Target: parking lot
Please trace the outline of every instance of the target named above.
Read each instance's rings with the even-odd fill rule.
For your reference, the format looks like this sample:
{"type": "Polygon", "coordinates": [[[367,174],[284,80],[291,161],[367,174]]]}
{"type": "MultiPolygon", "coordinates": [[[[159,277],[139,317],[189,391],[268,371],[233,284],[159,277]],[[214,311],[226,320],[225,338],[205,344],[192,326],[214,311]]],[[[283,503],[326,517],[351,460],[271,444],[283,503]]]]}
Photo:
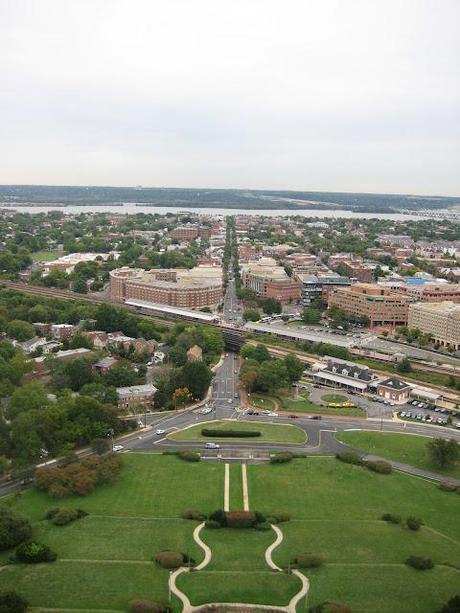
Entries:
{"type": "Polygon", "coordinates": [[[434,405],[416,400],[414,400],[398,408],[398,417],[408,420],[416,420],[416,421],[446,426],[451,422],[454,427],[460,429],[460,416],[458,412],[449,410],[444,408],[435,407],[434,405]]]}

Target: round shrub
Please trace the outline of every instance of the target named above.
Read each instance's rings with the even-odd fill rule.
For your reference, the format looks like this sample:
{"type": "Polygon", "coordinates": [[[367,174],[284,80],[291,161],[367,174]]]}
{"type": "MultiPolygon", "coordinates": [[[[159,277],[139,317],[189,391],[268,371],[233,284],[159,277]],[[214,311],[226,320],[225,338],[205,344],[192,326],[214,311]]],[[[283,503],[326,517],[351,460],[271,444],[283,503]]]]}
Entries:
{"type": "Polygon", "coordinates": [[[52,562],[56,560],[57,554],[50,549],[47,545],[33,541],[29,541],[18,546],[15,551],[15,560],[24,563],[31,563],[52,562]]]}
{"type": "Polygon", "coordinates": [[[215,511],[209,516],[209,519],[219,523],[220,526],[225,527],[227,524],[227,519],[225,511],[224,511],[220,509],[215,511]]]}
{"type": "Polygon", "coordinates": [[[51,520],[52,524],[58,526],[63,526],[69,524],[77,519],[77,511],[72,509],[61,509],[55,514],[51,520]]]}
{"type": "Polygon", "coordinates": [[[334,602],[326,601],[315,607],[309,608],[309,613],[352,613],[352,609],[346,605],[340,603],[334,602]]]}
{"type": "Polygon", "coordinates": [[[272,513],[270,517],[274,519],[275,521],[271,523],[281,523],[285,522],[290,521],[291,517],[290,514],[283,512],[274,512],[276,513],[272,513]]]}
{"type": "Polygon", "coordinates": [[[87,516],[88,516],[88,512],[82,509],[78,508],[74,511],[76,511],[77,517],[78,519],[83,518],[87,516]]]}
{"type": "Polygon", "coordinates": [[[298,554],[296,558],[295,557],[295,562],[299,567],[304,568],[318,568],[324,563],[324,559],[321,555],[317,555],[309,553],[304,553],[302,554],[298,554]]]}
{"type": "Polygon", "coordinates": [[[267,521],[263,521],[265,522],[256,523],[254,526],[255,529],[259,531],[266,531],[271,529],[271,524],[267,521]]]}
{"type": "Polygon", "coordinates": [[[275,464],[286,463],[291,462],[294,457],[294,455],[290,452],[282,452],[274,454],[270,458],[270,462],[271,464],[275,464]]]}
{"type": "Polygon", "coordinates": [[[0,508],[0,552],[16,546],[21,543],[31,538],[32,534],[32,528],[29,521],[10,509],[4,508],[0,508]]]}
{"type": "Polygon", "coordinates": [[[214,520],[207,520],[205,523],[205,528],[210,529],[218,529],[222,527],[220,523],[214,520]]]}
{"type": "Polygon", "coordinates": [[[382,515],[381,519],[389,523],[396,524],[400,524],[402,520],[401,516],[391,513],[386,513],[382,515]]]}
{"type": "Polygon", "coordinates": [[[54,518],[60,511],[61,509],[58,507],[54,507],[49,509],[48,509],[45,514],[45,519],[50,520],[54,518]]]}
{"type": "Polygon", "coordinates": [[[267,520],[265,515],[262,513],[258,511],[253,512],[255,513],[256,522],[258,523],[262,523],[266,521],[267,520]]]}
{"type": "Polygon", "coordinates": [[[363,461],[361,457],[357,454],[353,452],[343,451],[345,452],[340,452],[336,454],[336,459],[337,459],[342,462],[350,464],[358,465],[362,465],[363,461]]]}
{"type": "Polygon", "coordinates": [[[448,602],[443,606],[440,612],[441,613],[460,613],[460,595],[455,595],[454,597],[450,598],[448,602]]]}
{"type": "Polygon", "coordinates": [[[439,487],[442,491],[451,492],[455,492],[460,488],[454,484],[450,482],[446,481],[443,481],[439,483],[439,487]]]}
{"type": "Polygon", "coordinates": [[[406,525],[409,529],[414,531],[418,531],[423,524],[422,520],[413,516],[411,516],[406,519],[406,525]]]}
{"type": "Polygon", "coordinates": [[[6,613],[25,613],[27,609],[28,604],[27,600],[16,592],[12,591],[7,591],[3,592],[0,592],[0,611],[6,613]]]}
{"type": "Polygon", "coordinates": [[[429,558],[424,558],[420,556],[411,556],[406,560],[406,564],[417,570],[424,570],[433,569],[434,565],[433,561],[429,558]]]}
{"type": "Polygon", "coordinates": [[[159,566],[165,569],[174,569],[178,568],[183,565],[184,561],[184,557],[182,553],[178,552],[170,551],[164,551],[157,554],[155,560],[159,566]]]}
{"type": "Polygon", "coordinates": [[[387,462],[378,460],[380,461],[366,461],[365,466],[370,470],[377,473],[382,474],[390,474],[392,471],[392,465],[387,462]]]}
{"type": "Polygon", "coordinates": [[[197,510],[192,509],[188,509],[184,511],[183,511],[181,515],[182,518],[185,519],[197,520],[202,521],[206,519],[206,515],[203,513],[197,510]]]}
{"type": "Polygon", "coordinates": [[[231,511],[226,513],[227,526],[231,528],[236,528],[240,529],[251,528],[256,522],[256,513],[249,511],[231,511]]]}
{"type": "Polygon", "coordinates": [[[129,602],[129,613],[165,613],[167,609],[165,606],[159,603],[149,601],[145,600],[137,599],[129,602]]]}
{"type": "Polygon", "coordinates": [[[180,459],[181,459],[185,461],[192,462],[198,462],[201,460],[201,456],[198,452],[188,451],[181,451],[177,454],[180,459]]]}

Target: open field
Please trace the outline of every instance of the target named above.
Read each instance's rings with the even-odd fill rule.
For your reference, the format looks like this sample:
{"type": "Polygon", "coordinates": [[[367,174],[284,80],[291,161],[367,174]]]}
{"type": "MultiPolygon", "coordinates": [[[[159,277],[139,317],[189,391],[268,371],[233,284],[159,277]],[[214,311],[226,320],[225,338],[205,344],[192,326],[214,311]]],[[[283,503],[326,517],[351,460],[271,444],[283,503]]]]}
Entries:
{"type": "Polygon", "coordinates": [[[35,262],[43,261],[44,262],[52,261],[64,255],[64,251],[60,250],[44,250],[42,251],[38,251],[31,254],[32,260],[35,262]]]}
{"type": "Polygon", "coordinates": [[[246,438],[238,438],[226,437],[221,440],[237,440],[243,442],[256,442],[279,443],[292,443],[301,444],[306,442],[306,436],[305,432],[296,426],[271,424],[252,421],[239,422],[228,420],[222,420],[213,422],[209,424],[199,424],[174,433],[169,435],[168,438],[175,441],[218,441],[220,437],[205,437],[201,435],[202,428],[208,428],[220,430],[257,431],[261,432],[261,436],[254,439],[246,438]]]}
{"type": "MultiPolygon", "coordinates": [[[[307,605],[313,606],[326,599],[338,600],[351,606],[354,613],[433,613],[458,590],[460,574],[460,551],[459,496],[441,491],[429,482],[400,473],[381,475],[339,462],[333,458],[311,457],[280,465],[248,465],[250,508],[264,513],[289,512],[292,520],[279,525],[285,538],[274,554],[274,561],[285,569],[297,553],[307,552],[322,554],[326,562],[320,569],[304,571],[312,583],[307,605]],[[412,532],[400,525],[388,525],[379,519],[384,511],[421,517],[425,524],[418,532],[412,532]],[[404,566],[404,560],[410,555],[430,556],[436,565],[432,571],[418,572],[404,566]]],[[[150,560],[160,551],[167,549],[186,552],[199,563],[204,554],[191,537],[197,522],[180,519],[180,513],[188,507],[208,513],[223,506],[224,465],[183,462],[176,457],[153,454],[123,454],[124,465],[119,482],[112,486],[104,486],[86,498],[74,497],[57,500],[33,490],[2,500],[21,511],[33,521],[35,539],[49,544],[58,554],[58,560],[52,564],[6,566],[0,574],[2,589],[16,589],[30,600],[31,606],[58,610],[71,609],[85,613],[107,612],[126,613],[128,601],[135,597],[168,603],[168,571],[161,570],[150,560]],[[46,509],[53,506],[81,507],[91,514],[65,527],[57,527],[42,519],[46,509]]],[[[273,531],[225,529],[204,529],[200,536],[212,551],[212,559],[205,570],[179,576],[177,584],[195,604],[231,601],[286,605],[300,587],[300,581],[294,576],[268,570],[263,554],[275,537],[273,531]]],[[[242,507],[240,464],[230,464],[230,508],[236,510],[242,507]]],[[[179,601],[172,598],[173,613],[180,611],[179,601]]],[[[303,601],[297,611],[304,611],[303,601]]]]}
{"type": "Polygon", "coordinates": [[[431,462],[426,447],[428,442],[433,439],[428,437],[400,434],[376,432],[350,432],[339,432],[336,438],[341,441],[356,448],[371,454],[381,456],[385,458],[449,476],[460,478],[460,465],[449,469],[442,469],[431,462]]]}

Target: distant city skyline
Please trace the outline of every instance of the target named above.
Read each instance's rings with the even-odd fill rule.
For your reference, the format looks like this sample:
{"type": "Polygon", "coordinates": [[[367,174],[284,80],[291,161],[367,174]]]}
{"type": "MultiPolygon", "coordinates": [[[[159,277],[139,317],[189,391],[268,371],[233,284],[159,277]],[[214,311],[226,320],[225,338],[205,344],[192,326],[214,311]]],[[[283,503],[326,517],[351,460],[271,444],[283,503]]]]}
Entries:
{"type": "Polygon", "coordinates": [[[82,185],[289,190],[456,196],[460,195],[460,59],[460,3],[456,0],[310,0],[233,0],[229,2],[205,0],[97,0],[24,0],[20,3],[0,0],[0,76],[3,84],[0,100],[0,184],[82,185]]]}

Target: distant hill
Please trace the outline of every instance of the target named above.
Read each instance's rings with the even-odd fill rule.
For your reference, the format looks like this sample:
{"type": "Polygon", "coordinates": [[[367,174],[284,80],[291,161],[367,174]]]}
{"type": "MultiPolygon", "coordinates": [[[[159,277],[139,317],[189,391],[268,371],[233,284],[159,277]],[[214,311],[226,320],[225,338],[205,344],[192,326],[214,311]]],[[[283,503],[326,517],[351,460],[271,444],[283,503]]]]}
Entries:
{"type": "Polygon", "coordinates": [[[449,208],[460,205],[460,197],[435,197],[395,194],[286,191],[260,190],[163,188],[125,187],[109,187],[41,186],[5,185],[0,187],[0,204],[31,205],[47,204],[54,205],[101,205],[120,204],[125,202],[156,206],[227,208],[264,209],[343,209],[364,212],[395,212],[405,209],[449,208]]]}

